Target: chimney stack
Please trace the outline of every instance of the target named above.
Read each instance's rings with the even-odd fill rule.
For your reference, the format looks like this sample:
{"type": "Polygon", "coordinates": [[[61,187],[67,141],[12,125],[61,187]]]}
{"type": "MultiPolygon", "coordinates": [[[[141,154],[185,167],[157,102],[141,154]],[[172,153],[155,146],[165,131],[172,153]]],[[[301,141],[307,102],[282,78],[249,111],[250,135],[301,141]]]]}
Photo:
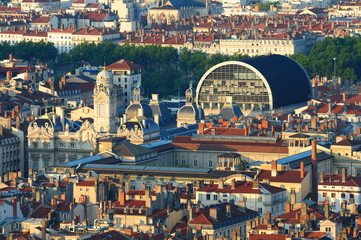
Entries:
{"type": "Polygon", "coordinates": [[[11,200],[13,211],[13,217],[17,217],[17,198],[16,197],[11,200]]]}
{"type": "Polygon", "coordinates": [[[119,203],[120,205],[124,205],[126,200],[126,194],[124,190],[125,189],[119,188],[118,192],[119,196],[119,203]]]}
{"type": "Polygon", "coordinates": [[[344,168],[342,168],[342,182],[345,183],[346,181],[346,169],[344,168]]]}
{"type": "Polygon", "coordinates": [[[317,153],[317,142],[318,141],[314,140],[312,142],[312,155],[311,159],[312,163],[312,200],[317,203],[318,201],[318,181],[317,176],[318,178],[317,153]]]}
{"type": "Polygon", "coordinates": [[[272,160],[271,165],[271,175],[272,177],[276,177],[277,175],[277,162],[274,160],[272,160]]]}
{"type": "Polygon", "coordinates": [[[216,208],[210,208],[209,211],[210,218],[211,217],[215,219],[217,219],[217,212],[218,212],[216,208]]]}
{"type": "Polygon", "coordinates": [[[236,187],[236,180],[234,179],[232,179],[231,186],[232,189],[235,189],[236,187]]]}
{"type": "Polygon", "coordinates": [[[324,172],[321,172],[320,175],[320,183],[323,183],[324,181],[324,172]]]}
{"type": "Polygon", "coordinates": [[[304,178],[305,176],[304,162],[301,162],[300,165],[300,178],[304,178]]]}
{"type": "Polygon", "coordinates": [[[9,62],[13,62],[13,54],[11,52],[9,55],[9,62]]]}
{"type": "Polygon", "coordinates": [[[42,239],[46,239],[46,224],[45,220],[43,220],[41,221],[42,225],[42,239]]]}

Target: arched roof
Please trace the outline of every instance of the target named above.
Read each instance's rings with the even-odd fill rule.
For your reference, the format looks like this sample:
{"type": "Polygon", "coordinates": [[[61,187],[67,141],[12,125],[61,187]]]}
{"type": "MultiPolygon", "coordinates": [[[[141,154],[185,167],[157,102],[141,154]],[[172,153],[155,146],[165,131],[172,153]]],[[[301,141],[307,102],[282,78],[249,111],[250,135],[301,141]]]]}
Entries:
{"type": "Polygon", "coordinates": [[[248,59],[242,62],[247,63],[255,68],[264,76],[268,83],[272,92],[273,100],[273,107],[275,108],[287,105],[308,101],[312,93],[311,88],[310,79],[307,73],[301,65],[294,60],[286,56],[280,55],[268,55],[266,56],[261,56],[248,59]]]}
{"type": "Polygon", "coordinates": [[[196,93],[197,93],[196,100],[197,104],[199,104],[199,96],[201,88],[208,75],[209,75],[215,70],[223,66],[232,64],[246,67],[253,71],[261,78],[269,93],[270,108],[272,109],[284,106],[308,101],[312,93],[310,79],[307,73],[301,65],[289,57],[281,55],[269,55],[265,56],[260,56],[241,61],[229,61],[218,64],[209,69],[202,77],[197,86],[196,93]]]}

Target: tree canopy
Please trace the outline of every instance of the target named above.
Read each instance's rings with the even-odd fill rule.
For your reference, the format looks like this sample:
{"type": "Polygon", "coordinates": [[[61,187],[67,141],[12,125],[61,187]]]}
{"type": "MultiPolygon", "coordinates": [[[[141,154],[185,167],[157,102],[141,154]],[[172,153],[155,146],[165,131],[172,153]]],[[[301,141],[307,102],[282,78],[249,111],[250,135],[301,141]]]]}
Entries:
{"type": "Polygon", "coordinates": [[[311,76],[326,76],[329,78],[333,77],[335,73],[343,79],[347,81],[355,81],[361,79],[361,38],[350,37],[352,38],[328,38],[319,42],[314,46],[309,55],[299,54],[294,55],[293,58],[297,61],[308,71],[311,76]]]}

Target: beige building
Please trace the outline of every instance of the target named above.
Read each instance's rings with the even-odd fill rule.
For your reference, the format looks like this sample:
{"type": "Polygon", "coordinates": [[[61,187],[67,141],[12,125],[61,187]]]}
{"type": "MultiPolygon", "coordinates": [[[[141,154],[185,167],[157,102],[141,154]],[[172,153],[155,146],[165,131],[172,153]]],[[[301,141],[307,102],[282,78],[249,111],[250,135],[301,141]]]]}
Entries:
{"type": "Polygon", "coordinates": [[[343,227],[342,226],[342,222],[338,221],[326,220],[321,220],[319,224],[320,226],[320,231],[322,232],[326,232],[326,236],[332,239],[337,239],[340,235],[342,231],[343,227]]]}
{"type": "Polygon", "coordinates": [[[191,1],[187,2],[183,1],[178,1],[178,2],[171,0],[167,0],[163,5],[159,7],[155,7],[148,10],[148,24],[153,24],[160,23],[169,25],[184,18],[189,18],[195,16],[208,16],[210,12],[210,5],[208,0],[204,2],[200,1],[191,1]]]}
{"type": "MultiPolygon", "coordinates": [[[[255,177],[261,182],[269,182],[270,185],[287,189],[287,199],[295,203],[300,202],[305,199],[308,194],[310,193],[311,189],[311,172],[305,171],[304,166],[302,166],[300,170],[284,170],[280,168],[284,167],[279,165],[277,169],[277,163],[273,168],[261,170],[255,177]]],[[[273,165],[277,162],[272,161],[273,165]]]]}
{"type": "Polygon", "coordinates": [[[97,132],[94,127],[94,125],[86,121],[80,126],[65,119],[63,109],[57,107],[57,112],[48,113],[31,122],[28,128],[28,154],[29,168],[36,170],[40,170],[45,167],[56,165],[88,156],[95,150],[97,132]]]}

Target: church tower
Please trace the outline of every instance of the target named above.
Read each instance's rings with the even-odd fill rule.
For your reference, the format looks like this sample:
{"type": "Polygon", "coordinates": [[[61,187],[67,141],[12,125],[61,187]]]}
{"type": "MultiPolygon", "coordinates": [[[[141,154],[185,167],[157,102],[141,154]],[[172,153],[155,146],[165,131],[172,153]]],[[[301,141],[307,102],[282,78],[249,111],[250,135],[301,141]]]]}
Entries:
{"type": "Polygon", "coordinates": [[[116,133],[117,129],[118,122],[117,111],[117,95],[116,91],[113,87],[112,76],[111,72],[109,72],[104,68],[97,76],[96,81],[96,85],[94,89],[94,111],[95,115],[94,120],[94,125],[97,132],[102,133],[116,133]]]}

